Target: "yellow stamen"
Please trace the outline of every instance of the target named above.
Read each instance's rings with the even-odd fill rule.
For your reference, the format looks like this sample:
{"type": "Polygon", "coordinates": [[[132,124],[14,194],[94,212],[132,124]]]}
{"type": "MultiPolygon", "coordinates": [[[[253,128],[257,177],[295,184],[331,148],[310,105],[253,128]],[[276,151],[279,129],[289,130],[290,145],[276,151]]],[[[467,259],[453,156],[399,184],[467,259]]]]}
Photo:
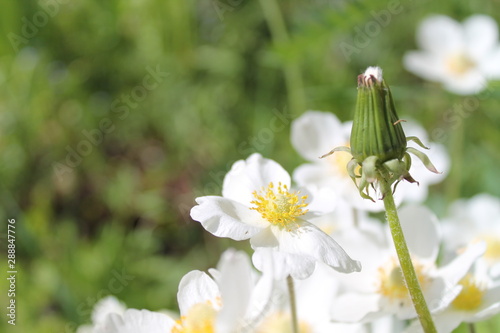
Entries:
{"type": "Polygon", "coordinates": [[[308,210],[304,209],[308,204],[304,201],[307,199],[307,195],[299,196],[300,192],[290,192],[287,186],[279,182],[276,189],[271,181],[266,189],[261,190],[260,194],[256,191],[252,192],[255,199],[250,203],[255,205],[255,207],[250,208],[259,212],[261,216],[272,224],[284,228],[288,228],[293,227],[297,218],[305,214],[308,210]]]}
{"type": "MultiPolygon", "coordinates": [[[[383,266],[379,267],[379,281],[378,292],[387,297],[394,300],[409,300],[409,293],[403,276],[402,271],[396,258],[391,258],[390,262],[383,266]]],[[[416,274],[422,290],[424,290],[429,280],[428,276],[426,274],[426,270],[424,265],[418,262],[413,262],[416,274]]]]}
{"type": "Polygon", "coordinates": [[[450,56],[446,59],[446,66],[449,72],[457,76],[461,76],[476,66],[474,62],[466,55],[462,53],[457,53],[459,54],[454,54],[450,56]]]}
{"type": "Polygon", "coordinates": [[[215,333],[215,318],[217,312],[209,301],[205,303],[200,303],[196,304],[190,308],[187,314],[176,321],[176,326],[172,329],[171,333],[215,333]]]}
{"type": "Polygon", "coordinates": [[[470,311],[475,310],[482,304],[482,300],[484,292],[484,286],[477,282],[471,274],[467,274],[459,283],[463,288],[460,293],[451,304],[457,309],[460,310],[470,311]]]}

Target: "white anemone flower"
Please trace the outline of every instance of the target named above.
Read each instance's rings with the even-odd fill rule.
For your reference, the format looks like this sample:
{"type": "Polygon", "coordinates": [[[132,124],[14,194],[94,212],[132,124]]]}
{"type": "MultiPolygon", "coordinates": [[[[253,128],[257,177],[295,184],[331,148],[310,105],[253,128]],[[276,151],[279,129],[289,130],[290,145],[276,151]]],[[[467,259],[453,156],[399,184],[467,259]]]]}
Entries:
{"type": "Polygon", "coordinates": [[[479,194],[469,199],[461,199],[455,202],[450,206],[448,217],[443,221],[444,239],[445,250],[448,256],[461,251],[470,244],[482,241],[486,243],[487,248],[485,254],[478,260],[477,269],[487,271],[492,278],[496,279],[500,278],[500,198],[495,197],[488,194],[479,194]]]}
{"type": "Polygon", "coordinates": [[[251,331],[265,313],[273,289],[273,277],[265,274],[259,278],[253,270],[248,257],[244,252],[236,251],[230,249],[223,253],[217,269],[210,269],[211,277],[204,272],[192,271],[183,278],[179,286],[178,299],[181,316],[171,333],[183,333],[208,332],[227,333],[251,331]]]}
{"type": "Polygon", "coordinates": [[[275,161],[263,158],[260,154],[253,154],[246,160],[237,161],[225,177],[223,183],[222,196],[207,196],[196,198],[197,205],[191,209],[191,216],[194,220],[199,221],[206,230],[219,237],[226,237],[236,240],[250,239],[252,249],[271,248],[279,252],[293,272],[292,277],[304,278],[312,273],[316,262],[322,262],[341,272],[348,273],[361,270],[359,262],[352,260],[334,240],[306,219],[314,216],[313,211],[316,204],[305,194],[291,189],[291,179],[288,173],[275,161]]]}
{"type": "MultiPolygon", "coordinates": [[[[367,237],[365,241],[359,239],[357,244],[367,244],[365,255],[360,255],[365,245],[359,245],[357,253],[361,258],[364,269],[349,283],[345,283],[347,291],[338,297],[332,309],[332,316],[334,320],[352,322],[370,322],[388,315],[394,315],[399,319],[409,319],[417,316],[407,290],[398,260],[392,243],[375,250],[376,244],[367,237]]],[[[466,274],[474,262],[484,251],[484,244],[479,243],[469,248],[447,265],[442,267],[436,267],[435,261],[439,250],[440,239],[437,227],[437,222],[433,214],[423,207],[415,205],[411,205],[401,208],[400,213],[401,223],[417,276],[430,311],[434,313],[447,307],[459,293],[461,289],[459,282],[466,274]]]]}
{"type": "MultiPolygon", "coordinates": [[[[326,188],[330,189],[351,206],[359,210],[376,212],[384,210],[383,202],[379,199],[375,202],[361,198],[359,191],[348,174],[346,167],[352,156],[342,151],[336,152],[322,159],[318,159],[333,148],[339,146],[348,146],[349,144],[352,122],[341,123],[335,115],[331,113],[318,111],[308,111],[292,122],[291,137],[292,144],[299,154],[310,162],[299,166],[293,173],[294,180],[301,186],[307,187],[314,186],[320,189],[326,188]]],[[[402,182],[398,185],[395,195],[397,205],[403,201],[420,202],[427,198],[428,186],[444,179],[444,174],[436,175],[428,171],[421,161],[415,161],[412,165],[410,172],[419,183],[419,185],[402,182]]],[[[423,142],[430,145],[429,156],[434,162],[440,172],[447,172],[449,160],[443,145],[425,142],[427,136],[425,130],[414,121],[409,121],[402,124],[407,136],[417,136],[425,141],[423,142]]],[[[412,141],[407,145],[412,146],[412,141]]]]}
{"type": "MultiPolygon", "coordinates": [[[[447,308],[433,317],[437,330],[441,333],[450,333],[462,323],[473,323],[486,320],[500,312],[500,282],[494,282],[488,277],[479,272],[469,273],[460,280],[459,284],[462,288],[459,294],[447,308]]],[[[423,333],[423,329],[419,323],[413,322],[404,333],[423,333]]]]}
{"type": "Polygon", "coordinates": [[[417,44],[423,51],[410,51],[404,57],[403,61],[406,68],[411,72],[425,79],[442,83],[447,90],[456,94],[465,95],[478,93],[485,88],[488,80],[500,78],[500,45],[498,41],[498,28],[496,23],[491,17],[484,15],[475,15],[468,18],[461,24],[447,16],[436,15],[427,18],[421,23],[417,31],[417,44]]]}

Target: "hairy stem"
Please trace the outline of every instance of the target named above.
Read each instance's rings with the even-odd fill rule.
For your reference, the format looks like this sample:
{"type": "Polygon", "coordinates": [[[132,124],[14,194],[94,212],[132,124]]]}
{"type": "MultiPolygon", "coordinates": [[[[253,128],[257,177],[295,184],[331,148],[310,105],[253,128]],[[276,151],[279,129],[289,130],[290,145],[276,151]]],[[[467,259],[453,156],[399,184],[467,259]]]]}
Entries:
{"type": "Polygon", "coordinates": [[[293,333],[299,333],[298,326],[298,320],[297,316],[296,303],[294,287],[294,282],[292,277],[288,275],[287,279],[287,283],[289,294],[291,313],[292,325],[292,329],[293,333]]]}
{"type": "Polygon", "coordinates": [[[402,272],[414,306],[423,329],[427,333],[437,333],[435,326],[421,289],[410,255],[399,219],[390,184],[382,175],[379,180],[382,193],[387,219],[395,246],[402,272]]]}

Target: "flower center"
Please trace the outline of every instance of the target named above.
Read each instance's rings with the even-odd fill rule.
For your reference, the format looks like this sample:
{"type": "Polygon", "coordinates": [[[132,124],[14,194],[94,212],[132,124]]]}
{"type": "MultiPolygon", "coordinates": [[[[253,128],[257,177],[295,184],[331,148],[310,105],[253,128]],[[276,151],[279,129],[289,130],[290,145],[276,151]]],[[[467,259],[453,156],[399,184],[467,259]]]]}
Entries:
{"type": "Polygon", "coordinates": [[[308,205],[305,201],[308,197],[305,195],[300,197],[300,191],[296,192],[289,192],[288,187],[279,182],[277,187],[275,187],[272,181],[267,188],[263,188],[260,192],[254,191],[253,195],[255,199],[250,203],[255,205],[255,207],[250,208],[259,212],[261,216],[272,224],[281,227],[291,227],[297,218],[305,214],[308,210],[304,208],[308,205]]]}
{"type": "Polygon", "coordinates": [[[486,260],[496,261],[500,260],[500,237],[488,236],[486,236],[481,239],[485,241],[487,245],[486,250],[484,254],[484,258],[488,259],[486,260]]]}
{"type": "MultiPolygon", "coordinates": [[[[406,285],[402,271],[396,258],[393,257],[386,265],[379,267],[378,271],[379,273],[379,281],[378,292],[387,297],[394,300],[409,300],[409,292],[406,285]]],[[[424,265],[414,260],[413,263],[417,277],[422,289],[424,290],[427,284],[429,279],[426,274],[426,270],[424,265]]]]}
{"type": "MultiPolygon", "coordinates": [[[[256,332],[259,333],[267,333],[271,332],[280,333],[291,333],[293,332],[290,315],[287,313],[281,312],[277,312],[267,317],[263,322],[258,328],[256,332]]],[[[312,333],[313,331],[310,325],[306,322],[301,320],[298,324],[298,329],[299,333],[312,333]]]]}
{"type": "Polygon", "coordinates": [[[176,326],[172,329],[171,333],[215,333],[215,319],[217,311],[216,311],[209,301],[205,303],[200,303],[196,304],[190,308],[187,314],[176,321],[176,326]]]}
{"type": "Polygon", "coordinates": [[[457,76],[462,76],[471,69],[475,67],[475,64],[469,57],[462,53],[458,53],[450,56],[446,59],[446,66],[449,72],[457,76]]]}
{"type": "Polygon", "coordinates": [[[484,288],[481,284],[476,281],[472,275],[467,274],[459,283],[463,288],[458,296],[453,300],[452,304],[455,308],[460,310],[471,311],[476,309],[482,304],[482,300],[484,292],[484,288]]]}

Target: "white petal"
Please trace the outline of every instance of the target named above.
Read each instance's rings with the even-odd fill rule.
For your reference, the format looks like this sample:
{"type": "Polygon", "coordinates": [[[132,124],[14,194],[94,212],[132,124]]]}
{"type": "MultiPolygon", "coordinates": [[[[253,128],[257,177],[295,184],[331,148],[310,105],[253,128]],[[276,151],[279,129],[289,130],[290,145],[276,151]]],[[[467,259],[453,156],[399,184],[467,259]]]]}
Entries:
{"type": "MultiPolygon", "coordinates": [[[[432,317],[436,328],[439,333],[450,333],[461,324],[462,318],[454,313],[445,312],[432,317]]],[[[418,319],[415,319],[404,331],[404,333],[425,333],[418,319]]]]}
{"type": "Polygon", "coordinates": [[[311,323],[327,322],[330,321],[330,317],[331,307],[337,295],[337,292],[339,288],[339,281],[335,278],[338,274],[328,266],[321,263],[317,263],[314,273],[307,279],[295,281],[295,293],[297,301],[297,310],[299,317],[305,319],[311,323]]]}
{"type": "MultiPolygon", "coordinates": [[[[418,137],[424,145],[428,146],[430,142],[427,132],[423,126],[417,121],[409,117],[401,117],[407,121],[401,123],[404,131],[407,137],[414,136],[418,137]]],[[[413,147],[419,149],[423,149],[411,140],[408,144],[409,147],[413,147]]]]}
{"type": "Polygon", "coordinates": [[[444,87],[449,91],[456,94],[463,95],[471,95],[476,94],[482,91],[486,88],[487,84],[486,79],[484,74],[483,74],[476,69],[475,70],[471,70],[465,73],[459,77],[453,76],[448,77],[444,82],[444,87]]]}
{"type": "Polygon", "coordinates": [[[196,270],[194,270],[186,274],[180,281],[177,296],[177,298],[181,315],[186,315],[191,307],[196,304],[210,302],[215,306],[217,299],[220,299],[220,293],[217,285],[206,273],[196,270]]]}
{"type": "MultiPolygon", "coordinates": [[[[384,238],[383,231],[361,230],[359,227],[348,229],[340,233],[335,233],[336,238],[345,248],[348,253],[352,256],[359,259],[362,265],[362,270],[356,274],[337,274],[337,277],[348,290],[364,293],[371,293],[376,291],[379,280],[379,268],[387,262],[392,255],[386,247],[387,241],[382,241],[381,238],[384,238]]],[[[369,223],[380,223],[377,221],[370,221],[369,223]]]]}
{"type": "Polygon", "coordinates": [[[338,202],[337,195],[331,188],[325,187],[318,188],[317,186],[310,186],[304,188],[300,190],[300,195],[307,195],[308,197],[306,201],[309,212],[302,216],[304,219],[308,220],[308,216],[315,217],[334,211],[337,203],[338,202]]]}
{"type": "Polygon", "coordinates": [[[464,47],[464,40],[462,26],[457,22],[446,16],[440,15],[436,15],[427,18],[421,23],[417,31],[417,42],[421,48],[435,54],[443,54],[458,51],[464,47]]]}
{"type": "Polygon", "coordinates": [[[336,270],[344,273],[359,272],[361,269],[361,265],[358,261],[352,260],[338,243],[314,225],[308,222],[298,222],[299,226],[295,231],[289,231],[275,227],[271,227],[279,242],[279,250],[291,254],[301,254],[308,255],[332,267],[336,270]]]}
{"type": "Polygon", "coordinates": [[[124,316],[114,313],[109,315],[104,325],[101,327],[96,328],[95,332],[98,333],[163,333],[171,331],[175,324],[175,321],[164,314],[145,310],[127,309],[123,315],[124,316]]]}
{"type": "Polygon", "coordinates": [[[439,250],[440,238],[437,225],[437,219],[433,213],[430,210],[423,206],[412,204],[413,205],[404,206],[399,212],[400,221],[408,247],[412,255],[416,256],[420,259],[425,259],[434,262],[437,256],[439,250]]]}
{"type": "Polygon", "coordinates": [[[256,248],[252,258],[255,267],[264,273],[272,276],[276,280],[282,280],[291,275],[295,279],[304,279],[310,276],[314,271],[316,262],[315,259],[307,255],[301,254],[292,254],[278,251],[274,248],[256,248]]]}
{"type": "Polygon", "coordinates": [[[231,249],[225,251],[222,255],[218,266],[220,273],[220,281],[218,281],[220,288],[221,297],[223,301],[222,307],[217,316],[216,326],[219,333],[231,333],[235,331],[243,321],[250,299],[253,286],[252,275],[253,271],[247,254],[241,251],[236,251],[231,249]]]}
{"type": "Polygon", "coordinates": [[[293,174],[293,178],[297,184],[304,187],[309,186],[323,187],[334,186],[334,183],[330,180],[332,179],[331,170],[331,166],[329,166],[327,161],[323,160],[316,163],[311,163],[303,164],[299,166],[294,170],[293,174]]]}
{"type": "Polygon", "coordinates": [[[99,324],[104,322],[109,313],[123,314],[126,310],[126,306],[121,302],[113,296],[107,296],[99,301],[94,307],[92,314],[92,320],[93,324],[99,324]]]}
{"type": "Polygon", "coordinates": [[[472,56],[474,60],[479,61],[498,44],[498,28],[494,19],[486,15],[473,15],[463,22],[463,27],[465,35],[468,53],[472,56]]]}
{"type": "Polygon", "coordinates": [[[483,254],[486,248],[486,244],[484,242],[480,242],[469,246],[466,250],[451,262],[438,270],[438,276],[442,277],[449,285],[455,285],[463,278],[477,258],[483,254]]]}
{"type": "Polygon", "coordinates": [[[474,321],[478,321],[485,320],[494,315],[500,313],[500,284],[490,289],[486,290],[483,296],[483,304],[484,308],[476,314],[474,316],[474,321]]]}
{"type": "MultiPolygon", "coordinates": [[[[453,300],[458,296],[462,289],[462,286],[454,284],[450,281],[438,277],[431,280],[429,285],[426,288],[424,292],[424,297],[427,303],[429,309],[432,313],[436,313],[440,312],[448,307],[453,300]]],[[[416,312],[412,311],[413,315],[416,312]]]]}
{"type": "Polygon", "coordinates": [[[380,306],[381,299],[379,294],[368,294],[346,293],[337,298],[332,308],[332,319],[336,321],[345,322],[359,322],[365,319],[369,316],[373,319],[375,319],[384,315],[380,306]]]}
{"type": "Polygon", "coordinates": [[[279,243],[274,233],[272,232],[271,227],[268,227],[263,229],[258,233],[251,238],[250,241],[252,248],[256,249],[260,247],[276,247],[280,244],[279,243]]]}
{"type": "Polygon", "coordinates": [[[491,79],[500,79],[500,46],[496,46],[487,56],[486,55],[478,65],[480,70],[485,76],[486,78],[491,79]]]}
{"type": "Polygon", "coordinates": [[[241,160],[234,163],[231,169],[224,179],[222,193],[223,197],[231,199],[246,205],[250,205],[250,201],[254,200],[253,192],[267,187],[271,181],[276,185],[280,182],[289,187],[291,182],[290,176],[283,167],[273,160],[264,158],[260,154],[254,153],[245,161],[241,160]]]}
{"type": "Polygon", "coordinates": [[[291,135],[291,141],[294,148],[306,159],[310,161],[316,162],[320,156],[324,155],[337,146],[345,145],[347,140],[343,136],[341,123],[336,116],[331,113],[316,111],[308,111],[292,122],[291,135]]]}
{"type": "Polygon", "coordinates": [[[403,59],[404,67],[409,71],[416,75],[428,80],[437,82],[441,82],[447,77],[446,69],[444,65],[443,58],[439,56],[430,53],[419,51],[409,51],[404,55],[403,59]]]}
{"type": "Polygon", "coordinates": [[[200,197],[195,200],[199,204],[191,209],[191,216],[193,220],[200,222],[205,229],[217,237],[227,237],[236,240],[242,240],[247,239],[259,232],[262,228],[267,226],[268,222],[264,220],[258,212],[247,207],[239,203],[222,197],[212,196],[200,197]]]}
{"type": "Polygon", "coordinates": [[[431,142],[427,145],[430,149],[428,150],[424,150],[424,152],[429,158],[435,166],[440,173],[438,174],[433,173],[426,169],[423,163],[418,159],[413,157],[412,164],[410,171],[411,175],[417,180],[422,183],[429,184],[434,184],[443,181],[447,174],[449,170],[450,164],[450,158],[447,152],[445,147],[443,145],[431,142]]]}
{"type": "MultiPolygon", "coordinates": [[[[475,196],[467,201],[457,201],[457,208],[465,204],[467,208],[465,213],[472,219],[469,222],[480,232],[490,233],[491,232],[500,232],[500,198],[483,193],[475,196]]],[[[459,215],[456,217],[463,217],[459,215]]]]}
{"type": "MultiPolygon", "coordinates": [[[[263,274],[262,275],[254,287],[252,293],[248,308],[245,317],[247,322],[254,324],[258,322],[269,309],[272,305],[273,300],[272,296],[275,289],[275,280],[273,274],[273,263],[269,260],[267,260],[268,267],[263,267],[262,270],[263,274]]],[[[268,248],[266,249],[262,248],[259,250],[270,251],[274,251],[268,248]]]]}

